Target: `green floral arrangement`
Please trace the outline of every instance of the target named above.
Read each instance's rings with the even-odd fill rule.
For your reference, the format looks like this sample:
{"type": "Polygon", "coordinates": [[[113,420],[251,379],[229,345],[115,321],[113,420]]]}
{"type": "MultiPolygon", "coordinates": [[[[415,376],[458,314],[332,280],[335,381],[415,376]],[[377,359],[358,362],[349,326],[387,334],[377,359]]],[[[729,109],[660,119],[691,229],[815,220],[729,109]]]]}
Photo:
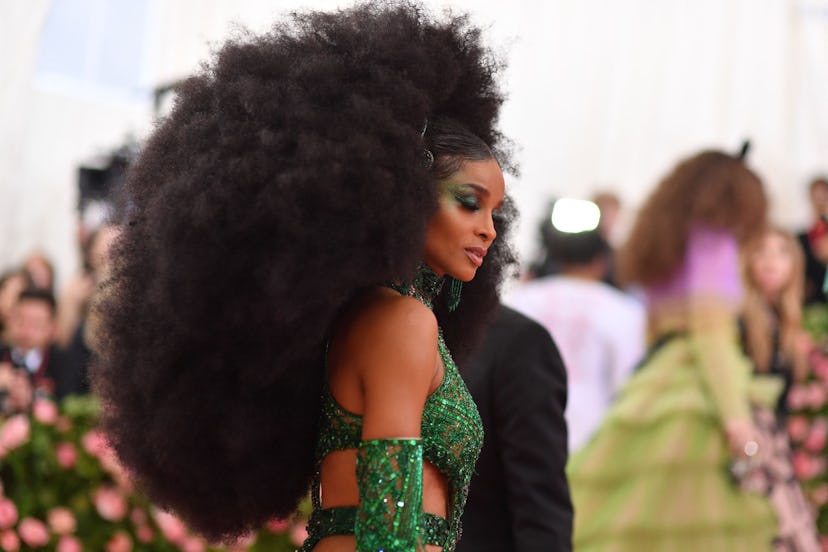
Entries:
{"type": "Polygon", "coordinates": [[[0,418],[0,549],[8,552],[46,550],[61,552],[102,551],[110,552],[173,551],[196,552],[293,552],[306,536],[305,527],[309,506],[305,503],[291,520],[273,520],[258,532],[231,547],[212,546],[193,533],[176,517],[155,507],[134,488],[97,426],[99,405],[93,397],[68,397],[60,406],[47,398],[36,398],[29,413],[0,418]]]}
{"type": "Polygon", "coordinates": [[[817,512],[817,525],[824,550],[828,550],[828,369],[828,305],[817,305],[804,309],[804,325],[816,345],[809,356],[809,375],[806,381],[794,385],[789,394],[789,405],[791,414],[788,418],[787,427],[792,446],[794,470],[802,485],[804,492],[817,512]]]}

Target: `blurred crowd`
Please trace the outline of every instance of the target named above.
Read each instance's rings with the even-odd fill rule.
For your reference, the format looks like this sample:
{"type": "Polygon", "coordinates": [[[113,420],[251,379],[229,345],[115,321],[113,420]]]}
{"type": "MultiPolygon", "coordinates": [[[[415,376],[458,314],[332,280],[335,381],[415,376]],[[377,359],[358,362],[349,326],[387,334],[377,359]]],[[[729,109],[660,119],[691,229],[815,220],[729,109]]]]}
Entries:
{"type": "MultiPolygon", "coordinates": [[[[624,229],[618,224],[625,214],[621,199],[616,193],[605,189],[589,198],[600,214],[591,231],[566,231],[556,227],[550,216],[539,225],[540,252],[529,266],[521,284],[506,297],[507,303],[542,323],[554,337],[568,369],[569,396],[567,417],[571,450],[576,450],[587,441],[599,424],[607,406],[653,345],[648,327],[646,300],[640,289],[621,286],[615,278],[615,246],[624,240],[624,229]]],[[[808,375],[807,357],[816,345],[803,327],[802,313],[805,306],[826,306],[825,282],[828,259],[828,179],[818,176],[807,186],[812,216],[796,233],[771,224],[743,245],[741,252],[741,273],[744,292],[739,323],[741,344],[757,371],[783,374],[786,381],[785,390],[779,401],[779,413],[785,416],[787,392],[794,380],[803,382],[808,375]]]]}
{"type": "Polygon", "coordinates": [[[83,268],[60,289],[56,291],[55,270],[49,259],[41,252],[31,252],[20,265],[8,269],[0,275],[0,411],[6,415],[28,411],[37,396],[47,396],[60,400],[68,396],[89,393],[89,383],[87,375],[90,352],[88,341],[92,330],[87,322],[87,315],[96,290],[105,273],[107,252],[117,232],[115,226],[102,224],[93,228],[82,227],[79,237],[83,268]]]}
{"type": "MultiPolygon", "coordinates": [[[[826,310],[825,278],[828,259],[828,179],[816,178],[807,186],[813,215],[796,234],[775,225],[762,214],[768,201],[755,174],[714,152],[703,153],[682,162],[662,181],[639,212],[629,239],[619,233],[620,197],[605,191],[584,202],[600,215],[583,228],[560,215],[564,207],[582,219],[590,210],[566,198],[554,202],[540,228],[541,250],[524,281],[506,299],[507,304],[542,323],[556,341],[567,369],[569,397],[566,412],[570,458],[568,474],[575,510],[575,548],[581,550],[698,549],[753,550],[773,541],[773,550],[819,550],[814,506],[823,506],[810,480],[804,495],[799,484],[814,475],[794,462],[787,421],[792,406],[791,391],[827,385],[811,370],[824,356],[825,344],[805,329],[805,311],[826,310]],[[617,277],[624,261],[629,278],[617,277]]],[[[804,455],[824,469],[825,436],[804,455]]]]}
{"type": "MultiPolygon", "coordinates": [[[[618,279],[618,248],[625,244],[624,220],[631,220],[618,195],[604,190],[587,200],[557,200],[550,205],[549,214],[539,226],[540,252],[518,285],[505,298],[506,304],[541,323],[554,338],[566,368],[569,394],[566,412],[569,454],[595,456],[589,447],[609,421],[611,427],[626,386],[642,371],[657,374],[653,359],[676,344],[676,338],[699,327],[678,327],[665,331],[653,311],[653,288],[624,286],[618,279]],[[566,209],[578,211],[566,222],[566,209]]],[[[704,278],[712,278],[713,291],[738,287],[738,311],[733,319],[739,348],[755,375],[775,375],[782,382],[768,427],[763,428],[761,416],[739,430],[726,430],[721,438],[739,453],[755,442],[768,449],[772,440],[782,438],[781,455],[790,467],[790,448],[784,431],[790,408],[789,391],[810,378],[813,354],[823,346],[803,328],[804,308],[828,309],[825,286],[828,257],[828,180],[816,177],[806,188],[812,207],[811,217],[796,234],[765,221],[738,241],[737,268],[732,272],[740,281],[732,286],[719,265],[702,272],[704,278]]],[[[37,397],[46,396],[60,400],[70,395],[89,394],[88,366],[95,329],[88,316],[107,273],[107,252],[117,237],[118,227],[105,222],[105,217],[80,216],[78,242],[83,268],[56,289],[55,269],[45,254],[35,251],[0,275],[0,411],[5,416],[30,412],[37,397]]],[[[699,243],[701,264],[721,262],[721,252],[702,226],[684,228],[688,252],[699,243]]],[[[577,512],[584,487],[577,460],[571,486],[577,512]]],[[[687,287],[678,294],[683,301],[697,292],[687,287]]],[[[677,270],[688,271],[686,258],[677,270]]],[[[580,530],[576,519],[576,550],[580,530]]],[[[813,532],[813,522],[803,530],[813,532]]],[[[729,385],[724,379],[713,385],[729,385]]]]}

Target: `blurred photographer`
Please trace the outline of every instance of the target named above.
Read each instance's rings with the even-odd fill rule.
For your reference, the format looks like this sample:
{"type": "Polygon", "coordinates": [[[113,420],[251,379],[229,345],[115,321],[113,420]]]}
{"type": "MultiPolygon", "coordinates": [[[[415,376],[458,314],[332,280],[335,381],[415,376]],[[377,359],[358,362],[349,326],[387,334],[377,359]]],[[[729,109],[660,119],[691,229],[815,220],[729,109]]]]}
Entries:
{"type": "Polygon", "coordinates": [[[64,370],[62,354],[54,344],[54,339],[56,324],[56,306],[54,297],[49,291],[37,289],[26,289],[20,293],[11,310],[9,322],[9,344],[0,350],[0,398],[4,412],[18,412],[27,410],[35,396],[40,394],[54,396],[59,399],[71,392],[73,385],[71,375],[64,370]]]}

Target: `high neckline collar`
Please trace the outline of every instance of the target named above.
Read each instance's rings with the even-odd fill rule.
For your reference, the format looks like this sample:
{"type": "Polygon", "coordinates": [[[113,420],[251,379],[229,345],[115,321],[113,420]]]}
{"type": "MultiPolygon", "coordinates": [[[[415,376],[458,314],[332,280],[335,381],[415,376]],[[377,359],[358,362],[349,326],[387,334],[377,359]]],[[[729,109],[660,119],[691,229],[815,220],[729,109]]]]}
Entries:
{"type": "Polygon", "coordinates": [[[430,267],[426,263],[422,262],[418,267],[413,279],[409,282],[401,284],[392,284],[391,287],[403,295],[414,297],[433,310],[433,301],[441,291],[445,278],[439,275],[430,267]]]}

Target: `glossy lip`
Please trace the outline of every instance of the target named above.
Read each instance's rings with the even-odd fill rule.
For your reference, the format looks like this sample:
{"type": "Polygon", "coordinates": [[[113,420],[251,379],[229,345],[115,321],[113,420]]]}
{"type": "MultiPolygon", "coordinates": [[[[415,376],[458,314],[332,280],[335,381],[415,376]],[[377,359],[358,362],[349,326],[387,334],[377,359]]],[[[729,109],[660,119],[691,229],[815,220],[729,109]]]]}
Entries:
{"type": "Polygon", "coordinates": [[[472,247],[470,248],[465,248],[465,252],[473,264],[478,268],[482,266],[484,257],[486,256],[487,250],[482,248],[476,247],[472,247]]]}

